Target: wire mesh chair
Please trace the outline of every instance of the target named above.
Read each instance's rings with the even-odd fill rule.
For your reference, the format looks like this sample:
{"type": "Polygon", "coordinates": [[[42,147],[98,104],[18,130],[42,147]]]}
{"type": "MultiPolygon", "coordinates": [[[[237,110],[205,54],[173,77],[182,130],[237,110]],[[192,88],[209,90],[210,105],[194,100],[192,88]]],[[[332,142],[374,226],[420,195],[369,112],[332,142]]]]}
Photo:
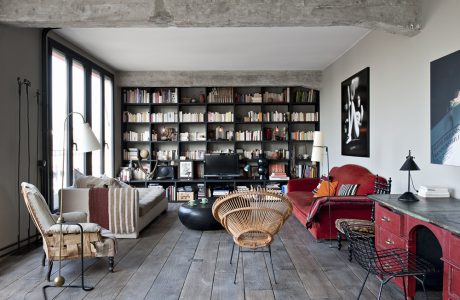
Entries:
{"type": "MultiPolygon", "coordinates": [[[[350,219],[340,218],[335,220],[335,226],[337,230],[337,234],[338,250],[341,250],[342,244],[342,237],[345,233],[343,231],[342,227],[342,223],[352,226],[352,230],[360,232],[368,235],[373,238],[375,233],[374,224],[374,216],[375,206],[373,203],[371,211],[371,220],[354,219],[350,219]]],[[[374,194],[391,194],[391,189],[392,180],[391,178],[387,181],[382,177],[376,176],[374,183],[374,194]]],[[[349,254],[348,260],[351,261],[353,256],[352,255],[353,249],[350,244],[348,248],[349,254]]]]}
{"type": "Polygon", "coordinates": [[[412,276],[419,282],[420,282],[426,298],[428,299],[424,283],[425,278],[428,273],[437,272],[432,263],[406,250],[398,248],[379,250],[375,250],[373,238],[366,235],[352,230],[349,225],[343,223],[343,230],[346,236],[353,248],[353,256],[356,262],[368,272],[362,285],[357,300],[361,295],[368,277],[371,273],[377,275],[381,282],[378,297],[380,299],[384,285],[394,278],[398,277],[402,277],[403,281],[404,299],[407,298],[405,277],[412,276]]]}
{"type": "Polygon", "coordinates": [[[236,279],[238,268],[239,258],[240,252],[268,252],[273,272],[274,282],[276,281],[271,254],[271,244],[275,235],[292,212],[292,206],[288,199],[283,195],[275,191],[263,189],[259,189],[246,192],[234,192],[219,198],[214,202],[212,209],[213,215],[233,237],[234,242],[230,260],[230,265],[232,261],[235,243],[239,246],[234,283],[236,283],[236,279]],[[264,247],[268,247],[268,250],[255,250],[264,247]],[[244,251],[240,248],[248,248],[252,250],[244,251]]]}

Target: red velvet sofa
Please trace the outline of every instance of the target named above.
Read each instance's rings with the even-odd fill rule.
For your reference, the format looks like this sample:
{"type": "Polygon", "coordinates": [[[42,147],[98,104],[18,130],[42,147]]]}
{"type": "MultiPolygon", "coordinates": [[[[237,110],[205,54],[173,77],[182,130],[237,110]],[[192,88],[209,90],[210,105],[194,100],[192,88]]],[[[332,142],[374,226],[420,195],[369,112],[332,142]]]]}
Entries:
{"type": "MultiPolygon", "coordinates": [[[[320,180],[316,178],[293,179],[288,181],[288,191],[287,196],[293,206],[293,212],[299,221],[306,226],[313,236],[317,239],[335,239],[337,235],[337,231],[335,227],[335,220],[339,218],[353,218],[370,220],[373,202],[366,196],[374,193],[374,187],[376,176],[364,167],[358,165],[348,164],[340,167],[335,167],[330,170],[330,176],[332,181],[338,181],[336,193],[342,184],[359,184],[356,195],[354,196],[338,196],[324,197],[314,198],[312,191],[318,184],[320,180]],[[330,202],[331,208],[331,218],[329,218],[329,211],[328,206],[330,202]]],[[[387,182],[384,178],[379,177],[379,181],[387,182]]]]}

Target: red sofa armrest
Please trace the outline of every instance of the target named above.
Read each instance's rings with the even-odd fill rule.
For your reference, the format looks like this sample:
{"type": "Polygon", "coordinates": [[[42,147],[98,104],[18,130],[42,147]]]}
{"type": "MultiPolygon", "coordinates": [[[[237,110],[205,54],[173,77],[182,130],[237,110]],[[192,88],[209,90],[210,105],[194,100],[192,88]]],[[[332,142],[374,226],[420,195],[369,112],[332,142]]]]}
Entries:
{"type": "Polygon", "coordinates": [[[288,192],[299,191],[311,192],[318,184],[321,181],[317,178],[302,178],[300,179],[292,179],[288,181],[288,192]]]}

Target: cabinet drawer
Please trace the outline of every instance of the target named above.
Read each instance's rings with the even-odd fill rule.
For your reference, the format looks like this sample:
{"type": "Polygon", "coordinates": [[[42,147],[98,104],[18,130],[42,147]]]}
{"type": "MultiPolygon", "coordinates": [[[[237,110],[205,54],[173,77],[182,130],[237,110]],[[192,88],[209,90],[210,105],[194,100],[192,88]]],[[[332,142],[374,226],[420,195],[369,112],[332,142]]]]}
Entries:
{"type": "Polygon", "coordinates": [[[378,226],[390,232],[400,236],[402,235],[404,227],[404,219],[403,215],[398,214],[378,204],[375,208],[375,221],[378,226]]]}
{"type": "Polygon", "coordinates": [[[378,232],[376,235],[376,239],[377,249],[382,250],[384,249],[397,248],[407,249],[406,244],[407,244],[406,240],[395,234],[389,231],[384,228],[377,226],[376,229],[378,232]]]}

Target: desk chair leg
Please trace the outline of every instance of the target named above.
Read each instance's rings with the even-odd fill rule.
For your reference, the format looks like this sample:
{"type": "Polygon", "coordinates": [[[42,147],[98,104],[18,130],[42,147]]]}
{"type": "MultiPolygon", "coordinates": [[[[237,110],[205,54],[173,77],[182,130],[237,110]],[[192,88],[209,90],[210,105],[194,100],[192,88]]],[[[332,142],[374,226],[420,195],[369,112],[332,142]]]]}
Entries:
{"type": "Polygon", "coordinates": [[[42,262],[42,266],[46,266],[45,265],[46,254],[45,251],[43,251],[42,262]]]}
{"type": "Polygon", "coordinates": [[[367,280],[370,273],[370,271],[368,271],[366,276],[364,280],[359,293],[357,299],[359,300],[360,297],[362,293],[367,280]]]}
{"type": "Polygon", "coordinates": [[[418,278],[420,277],[414,276],[415,279],[421,283],[422,287],[426,300],[428,300],[428,298],[424,283],[425,279],[425,275],[421,275],[422,279],[418,278]]]}
{"type": "Polygon", "coordinates": [[[348,246],[349,256],[348,254],[348,259],[351,263],[352,260],[352,258],[353,250],[352,243],[350,242],[348,246]]]}
{"type": "Polygon", "coordinates": [[[51,280],[50,278],[53,266],[53,260],[49,259],[48,262],[48,269],[47,276],[46,278],[49,283],[51,280]]]}
{"type": "Polygon", "coordinates": [[[275,273],[272,259],[271,246],[271,245],[268,246],[270,261],[273,273],[274,283],[277,284],[276,277],[275,278],[275,273]]]}
{"type": "Polygon", "coordinates": [[[232,245],[232,250],[230,260],[230,264],[232,264],[232,260],[235,246],[235,245],[234,241],[232,245]]]}
{"type": "Polygon", "coordinates": [[[238,272],[239,258],[241,250],[241,248],[239,245],[237,259],[236,272],[235,270],[234,284],[236,284],[237,272],[238,272]]]}
{"type": "Polygon", "coordinates": [[[403,278],[403,287],[404,295],[404,299],[407,299],[406,284],[405,275],[403,278]]]}
{"type": "Polygon", "coordinates": [[[337,247],[340,252],[342,245],[341,240],[342,242],[342,236],[339,230],[337,233],[337,237],[338,247],[337,247]]]}
{"type": "MultiPolygon", "coordinates": [[[[394,279],[394,276],[392,276],[386,279],[381,281],[381,283],[378,296],[378,300],[382,299],[381,298],[381,296],[383,289],[384,285],[389,282],[393,277],[394,279]]],[[[406,298],[407,297],[403,298],[406,299],[406,298]]]]}

